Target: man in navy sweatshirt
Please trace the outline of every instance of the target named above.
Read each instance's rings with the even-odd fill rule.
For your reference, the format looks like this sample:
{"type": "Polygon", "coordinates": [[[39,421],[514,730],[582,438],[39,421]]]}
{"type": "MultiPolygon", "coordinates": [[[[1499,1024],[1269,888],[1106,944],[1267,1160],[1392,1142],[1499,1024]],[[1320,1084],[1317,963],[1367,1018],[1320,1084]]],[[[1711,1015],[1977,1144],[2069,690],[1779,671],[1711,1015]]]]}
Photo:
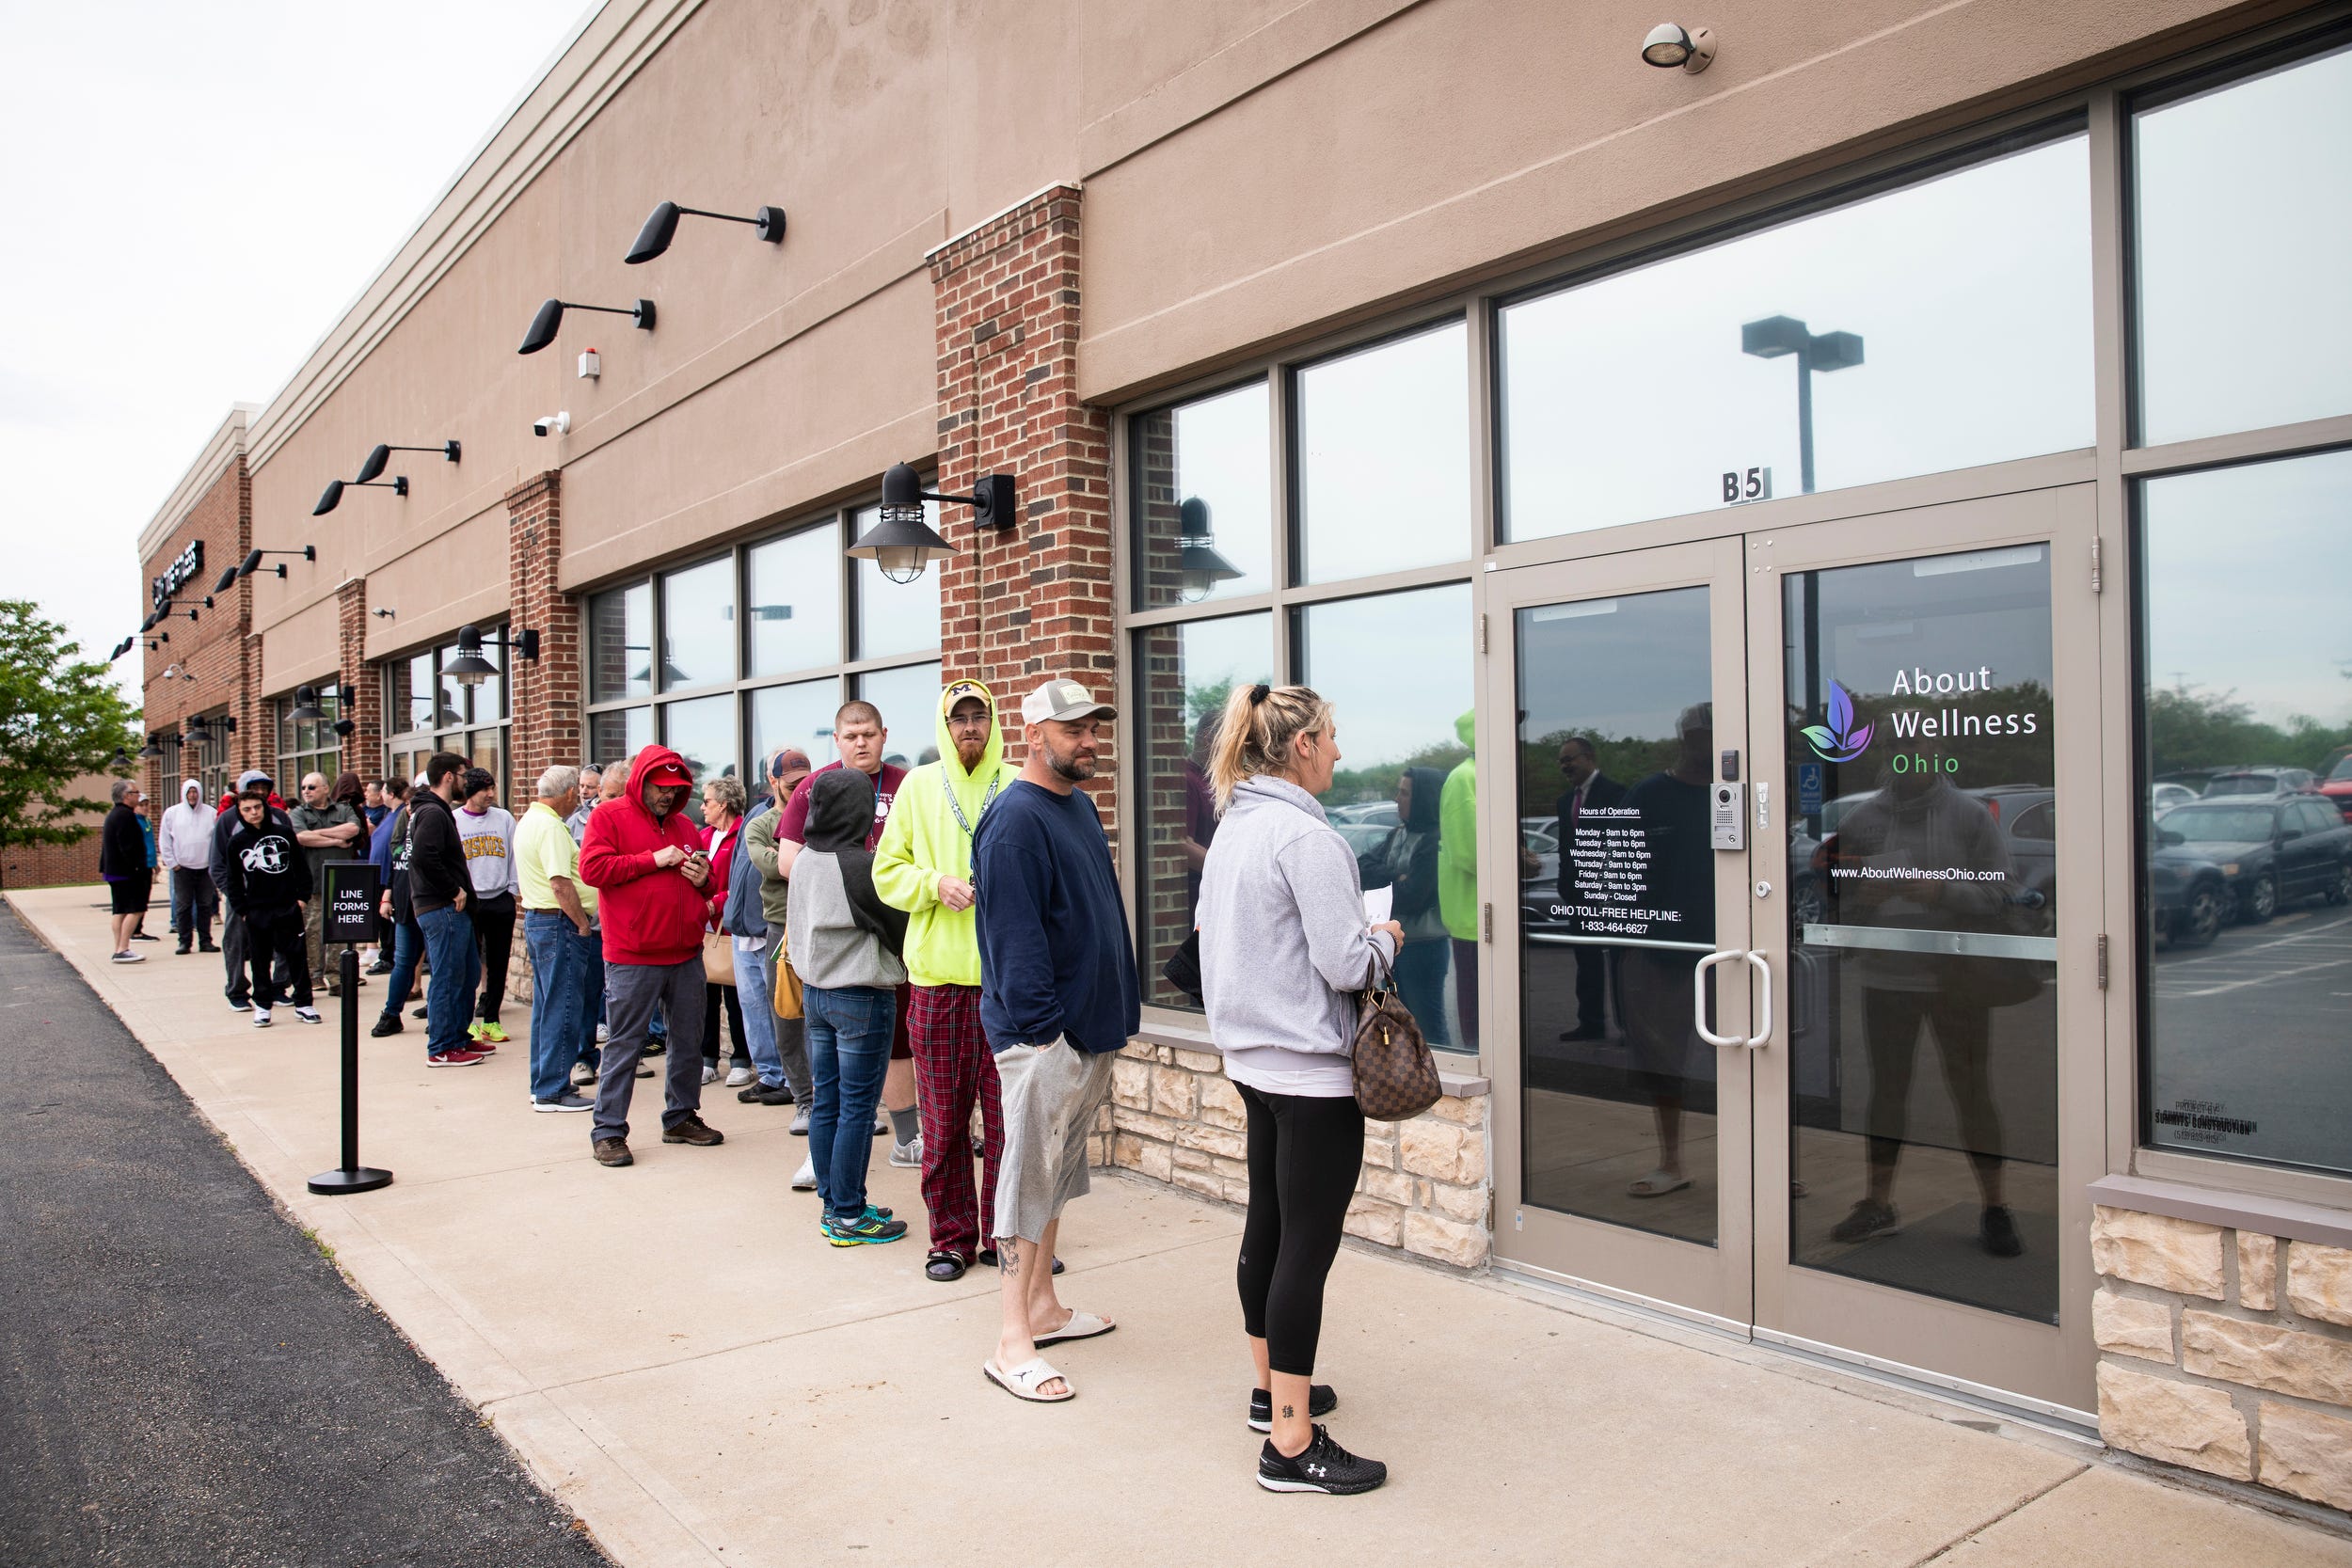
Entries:
{"type": "Polygon", "coordinates": [[[1042,1346],[1107,1333],[1116,1325],[1096,1314],[1067,1309],[1056,1298],[1052,1272],[1060,1212],[1070,1198],[1089,1191],[1088,1138],[1108,1096],[1113,1059],[1139,1026],[1139,990],[1132,942],[1098,811],[1079,784],[1095,774],[1099,726],[1116,714],[1076,681],[1054,678],[1023,701],[1026,760],[1017,779],[982,818],[975,841],[974,880],[981,974],[980,1016],[1000,1080],[1005,1134],[993,1226],[1001,1270],[1001,1338],[985,1374],[1017,1398],[1045,1403],[1069,1399],[1073,1389],[1038,1353],[1042,1346]]]}
{"type": "Polygon", "coordinates": [[[305,942],[304,911],[311,893],[310,863],[288,814],[271,802],[266,780],[246,788],[238,798],[234,816],[222,821],[221,852],[212,862],[224,902],[242,921],[246,935],[254,1026],[267,1028],[278,995],[272,964],[274,956],[291,972],[294,1014],[306,1023],[319,1023],[305,942]]]}

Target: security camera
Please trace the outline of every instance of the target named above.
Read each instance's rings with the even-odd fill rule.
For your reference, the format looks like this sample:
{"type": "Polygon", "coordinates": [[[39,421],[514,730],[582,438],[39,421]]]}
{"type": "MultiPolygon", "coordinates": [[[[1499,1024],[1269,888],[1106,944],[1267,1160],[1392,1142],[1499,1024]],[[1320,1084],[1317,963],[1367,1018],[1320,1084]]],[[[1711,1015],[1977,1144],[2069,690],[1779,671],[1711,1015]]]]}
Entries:
{"type": "Polygon", "coordinates": [[[543,437],[552,435],[567,435],[570,427],[570,418],[567,412],[559,412],[534,420],[533,427],[534,435],[543,437]]]}

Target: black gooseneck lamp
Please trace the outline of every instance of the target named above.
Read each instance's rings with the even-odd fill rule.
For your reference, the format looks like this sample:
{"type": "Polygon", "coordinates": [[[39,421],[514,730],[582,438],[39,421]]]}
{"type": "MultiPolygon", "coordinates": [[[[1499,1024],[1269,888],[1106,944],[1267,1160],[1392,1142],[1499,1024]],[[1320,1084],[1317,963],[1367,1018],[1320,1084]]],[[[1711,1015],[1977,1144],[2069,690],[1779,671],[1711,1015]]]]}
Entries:
{"type": "Polygon", "coordinates": [[[638,329],[652,331],[656,323],[656,309],[653,300],[640,297],[630,308],[599,307],[550,298],[543,303],[532,321],[516,352],[525,356],[540,352],[554,341],[566,310],[583,310],[631,316],[638,329]]]}
{"type": "Polygon", "coordinates": [[[661,256],[672,243],[680,215],[696,215],[754,226],[758,239],[779,245],[785,237],[787,222],[783,208],[767,204],[757,208],[754,216],[746,217],[682,206],[665,199],[657,205],[641,229],[624,261],[626,264],[641,264],[661,256]]]}
{"type": "MultiPolygon", "coordinates": [[[[264,557],[269,555],[298,556],[307,562],[316,562],[316,546],[305,546],[299,550],[266,550],[258,548],[252,549],[235,570],[235,577],[249,577],[262,569],[264,557]]],[[[282,579],[289,576],[286,562],[281,562],[274,568],[276,576],[282,579]]]]}

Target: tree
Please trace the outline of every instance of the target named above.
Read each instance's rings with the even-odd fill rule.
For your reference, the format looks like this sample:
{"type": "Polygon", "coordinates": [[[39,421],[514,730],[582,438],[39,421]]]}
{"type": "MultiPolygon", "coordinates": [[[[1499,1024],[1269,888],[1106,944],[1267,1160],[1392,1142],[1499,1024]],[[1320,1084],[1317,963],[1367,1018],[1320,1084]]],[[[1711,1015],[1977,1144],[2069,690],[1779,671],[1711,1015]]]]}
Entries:
{"type": "Polygon", "coordinates": [[[104,664],[80,658],[80,644],[67,638],[63,626],[41,617],[31,600],[0,600],[0,851],[17,845],[71,845],[84,840],[94,831],[86,814],[105,811],[108,801],[75,798],[67,793],[77,779],[93,773],[120,771],[114,762],[135,736],[136,711],[108,679],[104,664]]]}

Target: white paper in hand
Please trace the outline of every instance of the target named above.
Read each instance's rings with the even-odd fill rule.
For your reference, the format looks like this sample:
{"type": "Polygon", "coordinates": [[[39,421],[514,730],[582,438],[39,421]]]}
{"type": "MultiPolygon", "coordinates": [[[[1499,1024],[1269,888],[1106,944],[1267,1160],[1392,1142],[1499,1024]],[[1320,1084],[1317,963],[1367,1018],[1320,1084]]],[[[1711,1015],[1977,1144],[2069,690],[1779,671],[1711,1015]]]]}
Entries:
{"type": "Polygon", "coordinates": [[[1390,919],[1392,901],[1392,886],[1383,886],[1378,888],[1364,890],[1362,896],[1368,924],[1376,924],[1390,919]]]}

